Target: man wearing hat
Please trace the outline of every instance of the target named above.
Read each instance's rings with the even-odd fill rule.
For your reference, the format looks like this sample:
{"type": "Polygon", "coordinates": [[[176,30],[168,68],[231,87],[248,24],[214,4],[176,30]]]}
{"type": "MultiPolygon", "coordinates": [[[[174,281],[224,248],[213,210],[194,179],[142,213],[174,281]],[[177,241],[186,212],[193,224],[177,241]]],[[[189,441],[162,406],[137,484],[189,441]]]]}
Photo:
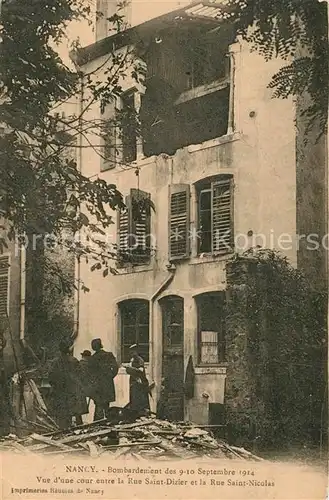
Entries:
{"type": "Polygon", "coordinates": [[[78,360],[72,355],[73,345],[70,340],[62,340],[59,345],[59,355],[54,361],[49,372],[49,380],[53,390],[53,405],[54,415],[57,420],[59,427],[63,429],[68,428],[72,425],[72,417],[74,417],[78,425],[82,424],[82,415],[87,414],[88,410],[86,398],[81,378],[80,365],[78,360]]]}
{"type": "Polygon", "coordinates": [[[118,365],[115,357],[112,352],[104,351],[101,339],[92,339],[91,346],[94,351],[94,353],[88,362],[88,367],[90,368],[91,384],[90,396],[94,400],[95,406],[94,421],[102,419],[107,417],[110,403],[115,401],[115,392],[114,379],[118,372],[118,365]]]}
{"type": "Polygon", "coordinates": [[[130,366],[125,369],[130,376],[129,385],[130,390],[129,399],[129,408],[139,415],[145,415],[150,411],[149,398],[149,384],[146,376],[144,362],[143,358],[139,355],[137,344],[134,344],[129,347],[131,358],[130,366]]]}

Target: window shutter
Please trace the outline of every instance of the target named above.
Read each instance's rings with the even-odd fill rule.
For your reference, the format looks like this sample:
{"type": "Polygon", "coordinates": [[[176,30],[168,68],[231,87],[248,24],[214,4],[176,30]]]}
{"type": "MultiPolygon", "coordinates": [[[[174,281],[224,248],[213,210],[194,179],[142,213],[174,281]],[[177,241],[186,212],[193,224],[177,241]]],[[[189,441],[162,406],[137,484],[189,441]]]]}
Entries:
{"type": "Polygon", "coordinates": [[[105,110],[101,114],[101,118],[103,122],[102,127],[101,136],[102,134],[101,163],[101,171],[105,171],[110,169],[115,168],[116,164],[117,154],[117,139],[116,116],[116,106],[115,102],[107,103],[105,110]]]}
{"type": "Polygon", "coordinates": [[[147,260],[150,254],[151,233],[151,221],[150,206],[149,202],[151,194],[138,189],[131,189],[131,198],[132,202],[130,219],[131,235],[134,240],[132,244],[134,248],[133,250],[137,260],[147,260]],[[143,201],[147,201],[144,206],[143,201]]]}
{"type": "Polygon", "coordinates": [[[212,252],[217,253],[226,253],[232,251],[233,247],[233,180],[231,179],[213,182],[211,186],[212,206],[212,252]]]}
{"type": "Polygon", "coordinates": [[[118,250],[119,258],[124,259],[127,254],[128,256],[128,237],[130,233],[129,227],[131,206],[131,196],[127,196],[125,199],[126,208],[119,211],[118,216],[118,250]]]}
{"type": "Polygon", "coordinates": [[[0,258],[0,317],[6,316],[8,313],[8,300],[9,278],[9,256],[2,255],[0,258]]]}
{"type": "Polygon", "coordinates": [[[143,204],[144,199],[150,200],[150,194],[146,192],[136,189],[131,189],[130,194],[125,200],[126,209],[119,212],[118,221],[118,236],[119,256],[123,261],[137,263],[145,262],[149,259],[151,247],[151,224],[150,203],[143,204]]]}
{"type": "Polygon", "coordinates": [[[169,186],[169,229],[168,227],[169,235],[169,259],[180,259],[189,257],[189,251],[190,247],[189,242],[189,229],[190,219],[189,215],[190,199],[190,194],[189,185],[185,184],[177,184],[169,186]]]}

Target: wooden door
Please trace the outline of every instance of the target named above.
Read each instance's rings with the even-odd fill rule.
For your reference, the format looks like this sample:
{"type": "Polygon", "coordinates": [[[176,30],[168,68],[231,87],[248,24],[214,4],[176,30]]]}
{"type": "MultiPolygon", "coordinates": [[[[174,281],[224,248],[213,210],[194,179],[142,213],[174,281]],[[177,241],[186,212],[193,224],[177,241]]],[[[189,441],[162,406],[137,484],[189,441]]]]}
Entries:
{"type": "Polygon", "coordinates": [[[162,311],[163,356],[162,363],[162,376],[165,380],[166,393],[168,398],[167,403],[167,413],[170,420],[178,421],[184,419],[184,302],[182,298],[174,296],[164,298],[161,303],[162,311]]]}

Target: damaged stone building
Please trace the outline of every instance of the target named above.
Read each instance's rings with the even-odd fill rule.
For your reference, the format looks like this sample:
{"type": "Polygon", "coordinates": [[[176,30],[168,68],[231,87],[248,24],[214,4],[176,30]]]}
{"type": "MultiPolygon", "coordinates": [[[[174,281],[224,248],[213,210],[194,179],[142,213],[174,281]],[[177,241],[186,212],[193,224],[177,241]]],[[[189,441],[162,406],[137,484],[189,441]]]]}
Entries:
{"type": "MultiPolygon", "coordinates": [[[[125,198],[127,209],[120,213],[108,230],[109,241],[118,249],[117,274],[103,277],[101,272],[91,272],[89,264],[80,263],[79,276],[91,291],[78,296],[76,353],[89,348],[91,339],[101,336],[106,350],[113,351],[121,365],[116,379],[117,405],[127,404],[129,396],[129,380],[124,367],[129,361],[128,347],[136,342],[146,363],[148,378],[155,383],[151,401],[152,410],[156,409],[162,379],[166,378],[172,418],[179,420],[185,418],[200,424],[220,421],[225,403],[225,382],[227,369],[225,304],[227,284],[226,263],[234,255],[256,245],[280,249],[294,266],[306,267],[315,283],[320,284],[325,278],[325,259],[322,251],[307,253],[303,241],[296,245],[296,235],[309,230],[324,234],[325,166],[320,153],[312,152],[319,167],[310,171],[310,158],[298,154],[298,139],[294,124],[298,104],[291,98],[285,100],[273,99],[268,83],[284,62],[277,59],[267,62],[236,35],[225,8],[209,2],[194,3],[130,28],[119,34],[107,36],[106,19],[99,19],[97,27],[97,42],[79,51],[79,66],[84,73],[95,72],[97,79],[105,78],[104,69],[109,52],[132,47],[143,71],[143,78],[136,79],[129,75],[120,82],[123,91],[114,104],[102,110],[99,103],[94,103],[87,112],[92,119],[106,115],[109,120],[119,111],[133,109],[140,115],[140,132],[123,124],[122,134],[112,131],[110,139],[105,137],[101,155],[93,148],[81,147],[79,167],[85,176],[97,176],[116,185],[125,198]],[[188,398],[184,393],[186,370],[190,359],[194,368],[194,388],[188,398]],[[145,210],[140,218],[135,216],[136,200],[150,199],[155,209],[145,210]],[[310,179],[307,190],[301,195],[306,178],[310,179]]],[[[108,8],[115,8],[116,2],[107,2],[108,8]]],[[[87,146],[86,137],[81,144],[87,146]]]]}

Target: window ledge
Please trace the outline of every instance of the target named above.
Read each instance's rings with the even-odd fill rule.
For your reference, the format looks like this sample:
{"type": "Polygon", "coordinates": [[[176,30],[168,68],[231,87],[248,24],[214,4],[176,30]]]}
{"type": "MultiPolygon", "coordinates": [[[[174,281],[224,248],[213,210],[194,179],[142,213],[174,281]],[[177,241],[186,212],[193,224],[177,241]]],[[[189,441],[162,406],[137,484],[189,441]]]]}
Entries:
{"type": "Polygon", "coordinates": [[[196,375],[207,375],[209,374],[214,375],[212,374],[226,375],[226,371],[227,369],[228,363],[221,363],[220,365],[208,366],[196,366],[194,370],[196,375]]]}
{"type": "Polygon", "coordinates": [[[229,133],[220,137],[206,141],[200,144],[191,145],[187,146],[187,151],[190,153],[203,150],[214,147],[224,144],[236,141],[241,139],[241,133],[239,132],[232,132],[234,133],[229,133]]]}
{"type": "Polygon", "coordinates": [[[234,254],[234,252],[230,252],[228,253],[215,255],[217,254],[202,254],[196,257],[192,257],[189,262],[189,265],[197,265],[207,263],[223,261],[223,262],[229,260],[234,254]]]}
{"type": "Polygon", "coordinates": [[[137,265],[133,266],[128,264],[117,268],[118,272],[117,276],[119,276],[129,274],[140,273],[145,272],[152,271],[153,267],[153,263],[151,261],[150,263],[137,265]]]}

